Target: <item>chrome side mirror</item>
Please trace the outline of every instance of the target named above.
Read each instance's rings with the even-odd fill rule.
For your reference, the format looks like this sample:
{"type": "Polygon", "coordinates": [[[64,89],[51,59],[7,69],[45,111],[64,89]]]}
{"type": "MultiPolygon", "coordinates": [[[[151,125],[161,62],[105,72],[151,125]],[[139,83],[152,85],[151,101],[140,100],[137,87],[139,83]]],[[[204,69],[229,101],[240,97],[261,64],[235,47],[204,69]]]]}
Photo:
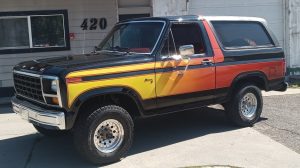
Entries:
{"type": "Polygon", "coordinates": [[[180,55],[183,57],[189,57],[195,54],[194,46],[192,45],[182,45],[184,46],[180,46],[179,49],[180,55]]]}
{"type": "Polygon", "coordinates": [[[193,45],[183,45],[179,47],[179,55],[165,56],[161,58],[166,61],[167,60],[173,60],[178,61],[187,60],[189,61],[191,56],[195,54],[194,47],[193,45]]]}

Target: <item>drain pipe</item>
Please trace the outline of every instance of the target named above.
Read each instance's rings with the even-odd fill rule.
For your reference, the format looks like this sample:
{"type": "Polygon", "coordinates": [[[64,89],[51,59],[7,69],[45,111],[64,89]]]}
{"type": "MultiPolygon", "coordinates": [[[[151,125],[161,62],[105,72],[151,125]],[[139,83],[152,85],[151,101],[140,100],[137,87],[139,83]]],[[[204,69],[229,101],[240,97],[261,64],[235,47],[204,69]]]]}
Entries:
{"type": "MultiPolygon", "coordinates": [[[[286,59],[287,63],[286,66],[289,67],[290,67],[290,50],[289,41],[290,39],[289,34],[290,36],[289,31],[289,6],[290,0],[282,0],[283,2],[283,15],[284,29],[283,38],[284,36],[283,43],[284,50],[286,54],[286,59]]],[[[290,75],[287,71],[287,75],[289,76],[290,75]]]]}

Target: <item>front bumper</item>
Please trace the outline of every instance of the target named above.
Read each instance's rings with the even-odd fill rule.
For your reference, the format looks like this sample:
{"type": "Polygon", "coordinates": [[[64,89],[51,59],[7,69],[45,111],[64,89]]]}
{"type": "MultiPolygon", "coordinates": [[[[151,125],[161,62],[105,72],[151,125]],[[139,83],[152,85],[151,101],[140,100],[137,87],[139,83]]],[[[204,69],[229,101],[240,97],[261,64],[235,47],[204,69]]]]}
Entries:
{"type": "Polygon", "coordinates": [[[21,116],[21,118],[29,122],[42,127],[52,129],[65,130],[66,128],[66,123],[65,114],[63,111],[49,110],[34,105],[26,101],[23,101],[15,97],[12,98],[12,103],[13,111],[21,116]]]}

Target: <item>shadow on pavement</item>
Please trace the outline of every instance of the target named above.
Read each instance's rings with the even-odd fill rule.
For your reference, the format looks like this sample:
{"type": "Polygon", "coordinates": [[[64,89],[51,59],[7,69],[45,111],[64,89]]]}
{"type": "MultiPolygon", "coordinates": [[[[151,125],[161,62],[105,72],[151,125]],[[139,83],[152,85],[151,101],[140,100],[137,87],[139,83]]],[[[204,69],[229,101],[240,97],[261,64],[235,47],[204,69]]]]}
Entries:
{"type": "Polygon", "coordinates": [[[0,114],[4,114],[13,113],[12,109],[12,105],[10,104],[0,104],[0,114]]]}
{"type": "MultiPolygon", "coordinates": [[[[215,133],[230,131],[238,128],[232,126],[228,123],[222,110],[210,108],[201,109],[172,114],[144,119],[137,120],[135,123],[135,139],[131,150],[128,155],[133,155],[169,145],[215,133]]],[[[1,150],[8,150],[15,149],[18,153],[19,144],[21,150],[24,140],[32,139],[34,143],[33,148],[26,158],[25,165],[32,167],[97,167],[82,160],[75,150],[73,146],[72,136],[70,135],[53,138],[47,138],[38,134],[33,134],[4,140],[0,141],[1,150]]],[[[5,161],[1,159],[12,160],[16,159],[11,152],[1,157],[0,162],[5,161]]]]}

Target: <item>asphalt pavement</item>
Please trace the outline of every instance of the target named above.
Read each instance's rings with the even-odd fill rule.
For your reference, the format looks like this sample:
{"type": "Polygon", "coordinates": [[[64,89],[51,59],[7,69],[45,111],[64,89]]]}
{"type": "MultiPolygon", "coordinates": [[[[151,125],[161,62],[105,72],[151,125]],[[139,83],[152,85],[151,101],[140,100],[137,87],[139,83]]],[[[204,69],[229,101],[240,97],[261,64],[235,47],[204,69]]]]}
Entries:
{"type": "MultiPolygon", "coordinates": [[[[243,167],[300,167],[300,125],[299,121],[300,117],[300,90],[290,90],[284,95],[278,92],[265,94],[264,101],[264,108],[261,120],[252,128],[238,128],[231,125],[226,119],[223,110],[221,106],[214,106],[201,109],[140,120],[135,121],[135,137],[133,146],[126,158],[119,162],[111,164],[106,167],[166,167],[207,166],[219,165],[243,167]]],[[[0,167],[9,168],[25,168],[70,167],[74,168],[79,167],[98,167],[88,163],[81,158],[74,149],[71,135],[53,138],[45,137],[35,131],[31,124],[22,121],[19,116],[11,113],[11,108],[6,105],[0,107],[0,167]]]]}
{"type": "Polygon", "coordinates": [[[281,143],[285,145],[296,152],[300,153],[300,94],[293,95],[286,95],[276,96],[264,97],[264,107],[262,115],[261,121],[254,126],[254,130],[255,129],[264,134],[281,143]]]}

